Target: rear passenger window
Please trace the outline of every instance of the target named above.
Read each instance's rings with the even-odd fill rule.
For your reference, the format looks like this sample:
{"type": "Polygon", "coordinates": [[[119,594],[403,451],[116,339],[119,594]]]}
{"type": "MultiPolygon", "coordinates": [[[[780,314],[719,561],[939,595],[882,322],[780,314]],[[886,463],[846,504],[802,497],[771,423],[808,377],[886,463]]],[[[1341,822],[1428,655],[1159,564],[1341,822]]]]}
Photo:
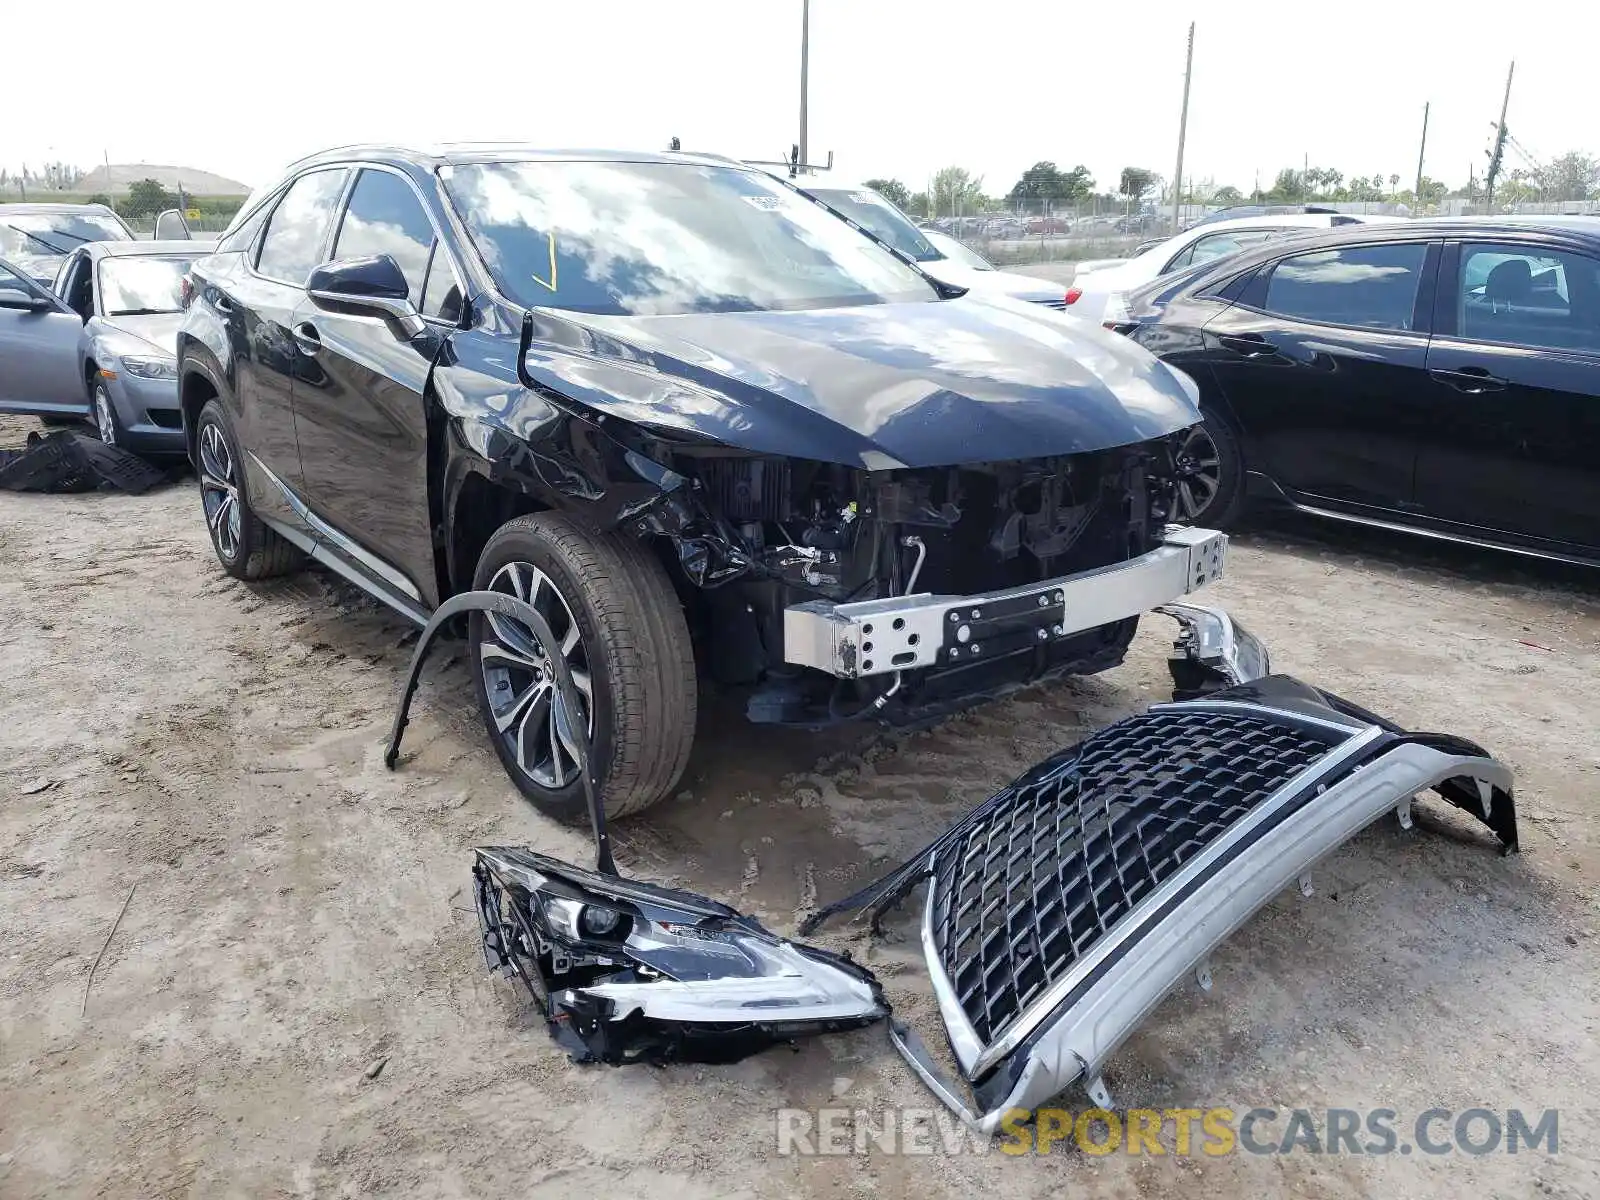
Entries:
{"type": "Polygon", "coordinates": [[[262,204],[249,218],[231,229],[219,239],[217,249],[219,253],[228,253],[248,250],[254,243],[272,206],[268,204],[262,204]]]}
{"type": "Polygon", "coordinates": [[[342,167],[303,175],[293,183],[270,216],[258,259],[257,270],[266,277],[303,287],[312,270],[322,261],[321,255],[347,173],[342,167]]]}
{"type": "Polygon", "coordinates": [[[1279,261],[1269,275],[1263,307],[1271,313],[1343,326],[1399,330],[1411,330],[1416,299],[1427,248],[1424,243],[1345,247],[1310,252],[1279,261]]]}
{"type": "Polygon", "coordinates": [[[1463,245],[1461,280],[1457,298],[1457,328],[1461,337],[1470,340],[1531,347],[1600,352],[1600,261],[1580,255],[1510,245],[1463,245]]]}
{"type": "Polygon", "coordinates": [[[406,180],[390,172],[364,168],[358,178],[340,228],[333,255],[336,260],[388,255],[398,264],[407,281],[412,305],[422,309],[424,285],[433,238],[433,227],[417,195],[406,180]]]}

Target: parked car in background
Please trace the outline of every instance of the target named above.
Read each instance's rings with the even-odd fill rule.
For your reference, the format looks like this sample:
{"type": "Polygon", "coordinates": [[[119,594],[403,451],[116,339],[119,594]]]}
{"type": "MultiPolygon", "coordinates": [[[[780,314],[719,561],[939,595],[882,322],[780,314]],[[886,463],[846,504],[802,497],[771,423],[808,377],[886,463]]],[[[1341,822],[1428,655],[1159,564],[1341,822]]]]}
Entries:
{"type": "Polygon", "coordinates": [[[1543,556],[1600,563],[1600,221],[1587,217],[1438,219],[1349,227],[1291,243],[1274,243],[1134,292],[1116,327],[1197,379],[1206,420],[1187,449],[1191,519],[1226,526],[1249,494],[1284,501],[1307,513],[1543,556]]]}
{"type": "Polygon", "coordinates": [[[1029,236],[1041,236],[1064,235],[1071,232],[1073,225],[1072,218],[1061,216],[1038,216],[1026,219],[1026,231],[1029,236]]]}
{"type": "Polygon", "coordinates": [[[1240,204],[1223,207],[1192,222],[1187,228],[1250,217],[1317,214],[1339,217],[1350,217],[1352,222],[1360,218],[1350,214],[1345,214],[1334,208],[1312,204],[1240,204]]]}
{"type": "Polygon", "coordinates": [[[501,146],[419,151],[363,146],[304,159],[234,222],[213,255],[196,259],[179,344],[182,407],[206,523],[223,570],[248,580],[289,571],[312,555],[419,624],[461,591],[502,591],[536,607],[558,646],[503,610],[471,613],[467,653],[487,734],[521,793],[548,814],[580,820],[585,810],[574,737],[589,732],[603,801],[613,816],[639,810],[671,792],[694,739],[699,669],[744,697],[752,721],[814,725],[865,717],[918,720],[1033,681],[1101,670],[1122,659],[1141,613],[1198,587],[1222,571],[1223,535],[1166,528],[1175,490],[1173,452],[1198,418],[1193,383],[1121,337],[1023,305],[947,290],[786,183],[739,163],[684,154],[550,153],[501,146]],[[575,712],[551,688],[556,655],[572,674],[575,712]]]}
{"type": "Polygon", "coordinates": [[[0,261],[0,288],[15,301],[0,308],[0,411],[38,415],[54,422],[80,419],[93,421],[102,441],[138,451],[181,453],[184,447],[177,390],[176,333],[182,307],[181,284],[197,248],[190,242],[99,241],[82,244],[62,259],[52,289],[20,287],[20,271],[0,261]]]}
{"type": "Polygon", "coordinates": [[[1027,226],[1021,219],[1012,217],[1000,217],[989,219],[983,230],[984,236],[994,240],[1019,239],[1027,236],[1028,232],[1027,226]]]}
{"type": "Polygon", "coordinates": [[[1318,214],[1290,214],[1278,216],[1263,216],[1196,226],[1163,241],[1130,259],[1081,264],[1067,295],[1068,313],[1096,322],[1103,320],[1108,304],[1119,303],[1121,295],[1160,276],[1211,260],[1227,257],[1251,245],[1284,238],[1306,236],[1334,225],[1362,220],[1318,214]]]}
{"type": "MultiPolygon", "coordinates": [[[[1003,295],[1061,310],[1066,304],[1066,286],[1032,276],[998,270],[974,252],[953,253],[950,247],[961,245],[956,236],[933,229],[920,228],[896,206],[876,192],[863,186],[848,186],[810,174],[794,178],[776,177],[848,220],[865,229],[897,251],[914,260],[919,268],[938,281],[984,293],[1003,295]]],[[[986,227],[982,222],[965,227],[974,231],[986,227]]],[[[951,229],[963,228],[958,221],[951,229]]],[[[978,222],[978,218],[960,220],[978,222]]]]}
{"type": "Polygon", "coordinates": [[[48,288],[56,277],[61,259],[78,246],[93,242],[134,240],[135,235],[113,210],[102,204],[0,203],[0,256],[48,288]]]}

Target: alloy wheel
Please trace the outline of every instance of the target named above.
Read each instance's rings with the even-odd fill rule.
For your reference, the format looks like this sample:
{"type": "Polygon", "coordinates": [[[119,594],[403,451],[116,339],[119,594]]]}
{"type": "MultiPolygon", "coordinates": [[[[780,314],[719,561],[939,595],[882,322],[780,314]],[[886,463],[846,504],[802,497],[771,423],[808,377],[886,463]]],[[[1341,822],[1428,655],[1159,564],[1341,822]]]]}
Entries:
{"type": "Polygon", "coordinates": [[[95,386],[94,398],[97,428],[100,439],[106,445],[116,446],[116,426],[109,395],[103,383],[95,386]]]}
{"type": "Polygon", "coordinates": [[[234,460],[220,426],[211,421],[202,427],[199,438],[200,478],[203,505],[208,527],[219,555],[227,562],[233,562],[239,554],[241,535],[241,516],[240,501],[234,460]]]}
{"type": "Polygon", "coordinates": [[[1187,523],[1193,523],[1209,508],[1220,490],[1222,477],[1221,456],[1216,442],[1202,424],[1191,429],[1179,448],[1175,459],[1178,477],[1177,517],[1187,523]]]}
{"type": "Polygon", "coordinates": [[[516,596],[539,611],[559,644],[548,648],[522,623],[498,613],[486,613],[478,655],[485,688],[497,732],[521,770],[542,788],[561,789],[578,778],[577,718],[590,738],[594,727],[593,685],[588,653],[571,606],[547,574],[530,563],[512,561],[499,569],[489,582],[489,589],[516,596]],[[584,712],[571,715],[558,693],[551,655],[559,653],[565,660],[584,712]]]}

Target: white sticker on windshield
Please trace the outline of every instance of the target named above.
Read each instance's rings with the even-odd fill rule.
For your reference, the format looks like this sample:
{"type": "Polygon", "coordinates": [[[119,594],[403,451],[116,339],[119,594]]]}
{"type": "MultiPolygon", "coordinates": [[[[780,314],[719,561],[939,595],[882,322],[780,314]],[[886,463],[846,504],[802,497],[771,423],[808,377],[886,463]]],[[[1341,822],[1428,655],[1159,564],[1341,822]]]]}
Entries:
{"type": "Polygon", "coordinates": [[[784,197],[768,195],[746,195],[741,197],[748,203],[755,207],[769,211],[776,211],[784,205],[784,197]]]}
{"type": "Polygon", "coordinates": [[[850,194],[850,199],[854,202],[864,204],[878,204],[882,202],[880,197],[875,193],[868,191],[861,191],[850,194]]]}

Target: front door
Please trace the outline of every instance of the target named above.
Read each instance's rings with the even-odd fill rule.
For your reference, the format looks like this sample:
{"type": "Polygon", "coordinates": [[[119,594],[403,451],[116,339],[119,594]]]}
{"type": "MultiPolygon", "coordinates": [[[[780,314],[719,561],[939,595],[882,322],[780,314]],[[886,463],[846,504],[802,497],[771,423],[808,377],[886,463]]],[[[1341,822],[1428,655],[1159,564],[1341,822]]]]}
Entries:
{"type": "MultiPolygon", "coordinates": [[[[385,317],[327,311],[308,298],[295,310],[292,332],[298,345],[316,366],[297,378],[294,400],[306,495],[314,511],[342,535],[331,544],[355,564],[431,607],[438,599],[428,487],[428,431],[424,399],[427,379],[449,327],[433,323],[413,338],[385,317]]],[[[388,254],[407,278],[412,305],[425,314],[429,263],[435,252],[435,230],[412,185],[399,173],[371,167],[360,170],[329,256],[338,261],[388,254]]],[[[438,270],[449,273],[448,255],[440,249],[438,270]]]]}
{"type": "Polygon", "coordinates": [[[80,373],[78,351],[84,323],[62,301],[12,265],[0,259],[0,411],[41,415],[88,416],[91,410],[86,385],[80,373]]]}
{"type": "Polygon", "coordinates": [[[1424,443],[1417,472],[1418,501],[1429,516],[1528,541],[1600,549],[1600,259],[1579,250],[1512,239],[1450,245],[1442,267],[1438,327],[1428,355],[1431,394],[1437,414],[1434,434],[1424,443]]]}
{"type": "Polygon", "coordinates": [[[1406,511],[1411,506],[1417,441],[1427,426],[1417,397],[1424,391],[1431,289],[1426,288],[1435,256],[1427,242],[1387,242],[1302,252],[1263,267],[1236,304],[1208,322],[1204,331],[1206,356],[1225,399],[1248,438],[1251,463],[1301,500],[1406,511]]]}

